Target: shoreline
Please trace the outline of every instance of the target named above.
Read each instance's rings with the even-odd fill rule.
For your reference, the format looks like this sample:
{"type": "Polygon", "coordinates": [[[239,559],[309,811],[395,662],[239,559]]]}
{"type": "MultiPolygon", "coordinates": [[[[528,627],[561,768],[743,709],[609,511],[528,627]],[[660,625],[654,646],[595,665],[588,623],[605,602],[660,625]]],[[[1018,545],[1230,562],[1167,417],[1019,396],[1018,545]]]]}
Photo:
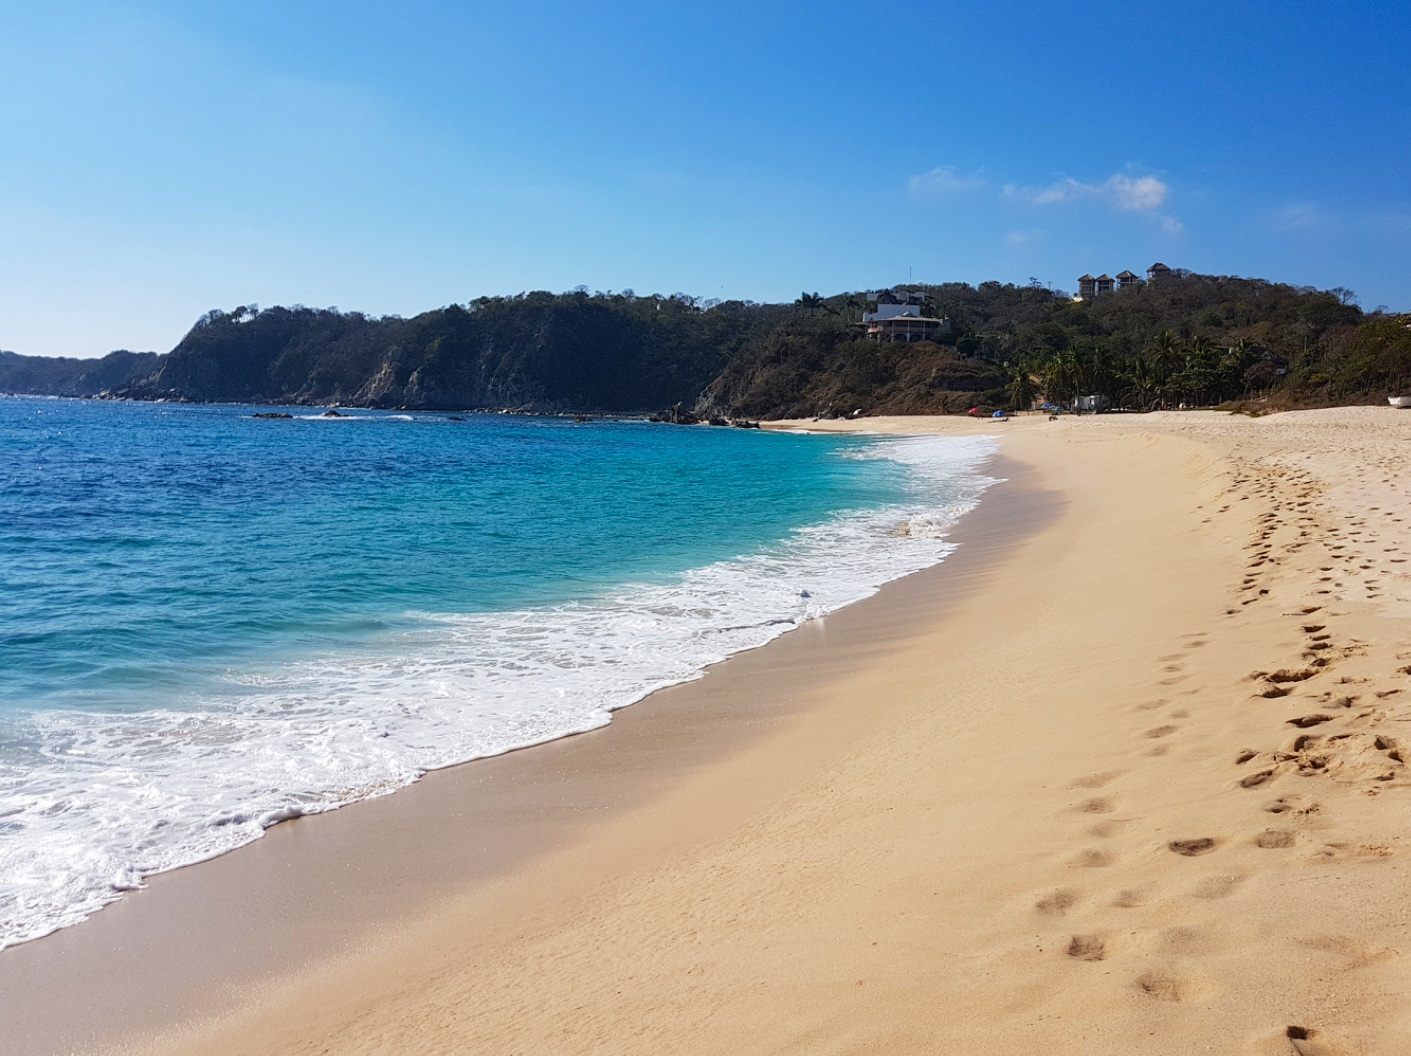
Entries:
{"type": "MultiPolygon", "coordinates": [[[[1257,1056],[1340,1056],[1411,1049],[1411,1016],[1400,997],[1411,981],[1411,928],[1403,898],[1411,867],[1411,665],[1411,505],[1394,484],[1411,453],[1411,420],[1363,407],[1251,419],[1187,415],[1018,421],[1004,427],[1000,457],[1017,466],[952,533],[967,542],[941,564],[625,710],[608,729],[436,774],[398,794],[290,825],[227,857],[164,877],[123,905],[151,905],[189,957],[160,969],[186,981],[202,965],[240,969],[241,943],[300,941],[246,916],[257,858],[288,902],[259,908],[272,921],[342,921],[358,934],[329,942],[339,952],[291,972],[249,971],[213,1019],[154,984],[150,932],[114,918],[105,941],[21,973],[0,954],[0,995],[17,996],[31,1030],[52,1035],[67,1008],[115,998],[110,977],[68,970],[135,965],[126,996],[150,1012],[148,1031],[120,1051],[193,1054],[446,1052],[906,1052],[1151,1054],[1212,1048],[1257,1056]],[[473,790],[492,791],[545,839],[496,870],[436,886],[437,855],[453,856],[473,790]],[[408,860],[400,840],[418,840],[427,858],[408,860]]],[[[977,423],[940,419],[867,419],[807,427],[974,435],[977,423]]]]}
{"type": "MultiPolygon", "coordinates": [[[[457,461],[499,430],[426,433],[408,423],[398,438],[323,436],[309,440],[305,466],[346,459],[362,464],[386,448],[435,450],[439,476],[424,474],[400,501],[371,504],[336,494],[276,523],[321,525],[293,536],[315,540],[327,529],[336,543],[283,546],[260,526],[264,516],[204,512],[206,528],[227,535],[210,589],[219,600],[186,622],[135,628],[126,644],[108,647],[98,633],[32,648],[35,671],[54,653],[102,672],[114,663],[130,688],[92,689],[76,712],[50,712],[12,678],[8,684],[17,714],[36,717],[17,729],[17,744],[40,752],[7,797],[19,812],[0,897],[0,949],[80,921],[153,875],[219,856],[294,815],[320,813],[412,783],[427,772],[597,727],[656,688],[697,678],[706,667],[874,592],[881,583],[941,560],[950,545],[933,537],[976,501],[989,480],[972,468],[995,449],[988,441],[719,436],[676,437],[618,423],[586,435],[546,420],[503,434],[506,446],[540,452],[571,487],[546,489],[537,470],[524,477],[530,497],[457,513],[434,496],[447,487],[465,503],[457,461]],[[489,525],[505,539],[477,559],[437,570],[428,553],[454,553],[489,525]],[[435,541],[419,553],[358,543],[359,524],[435,541]],[[572,466],[578,453],[596,452],[621,486],[604,490],[572,466]],[[127,656],[173,661],[161,689],[121,666],[127,656]],[[406,587],[394,587],[386,569],[363,586],[360,574],[397,553],[406,587]],[[425,499],[434,509],[408,523],[400,512],[425,499]],[[219,564],[266,570],[253,577],[221,575],[219,564]],[[277,553],[262,555],[242,541],[262,537],[277,553]],[[702,471],[679,480],[683,460],[702,471]],[[346,518],[339,502],[358,501],[346,518]],[[95,786],[115,793],[93,800],[95,786]]],[[[70,584],[89,593],[22,589],[6,627],[24,647],[24,634],[67,618],[91,623],[108,610],[112,579],[97,573],[70,584]]],[[[159,595],[184,532],[178,526],[134,573],[159,595]]],[[[247,477],[262,493],[281,469],[254,454],[247,477]]],[[[518,496],[517,469],[489,469],[497,496],[518,496]]],[[[233,419],[203,415],[198,435],[227,435],[233,419]]],[[[233,424],[261,452],[260,427],[233,424]]],[[[304,509],[286,487],[279,509],[304,509]]],[[[166,520],[181,525],[189,511],[174,509],[166,520]]]]}
{"type": "MultiPolygon", "coordinates": [[[[126,1038],[229,1010],[229,993],[269,988],[270,982],[340,958],[375,936],[419,920],[435,906],[583,837],[584,826],[650,801],[688,772],[742,749],[807,709],[794,695],[852,662],[817,665],[817,653],[841,634],[858,648],[885,649],[887,636],[867,610],[875,605],[915,605],[912,580],[942,574],[963,590],[970,564],[1012,534],[1012,528],[986,532],[995,504],[1010,511],[1031,501],[1019,496],[992,499],[1014,482],[1003,477],[946,535],[961,546],[937,564],[882,585],[877,593],[708,667],[700,678],[655,691],[629,707],[618,709],[605,727],[434,770],[390,794],[274,825],[260,839],[209,859],[147,877],[145,888],[130,892],[79,923],[0,952],[0,1018],[25,1052],[106,1051],[126,1038]],[[760,674],[798,665],[798,654],[809,655],[809,676],[760,707],[745,688],[760,674]],[[436,827],[463,823],[471,830],[450,847],[437,847],[436,827]],[[208,917],[215,902],[241,919],[237,929],[208,917]],[[360,875],[349,892],[339,873],[379,874],[375,882],[360,875]],[[212,939],[223,951],[219,961],[200,951],[212,939]],[[380,849],[381,861],[360,861],[369,847],[380,849]],[[74,1006],[73,984],[82,990],[82,1008],[74,1006]],[[986,538],[973,541],[977,519],[986,538]],[[320,902],[335,891],[342,904],[320,902]],[[363,919],[346,921],[350,908],[363,919]]],[[[981,471],[990,476],[1004,460],[996,454],[981,471]]],[[[881,621],[895,632],[895,618],[881,621]]]]}

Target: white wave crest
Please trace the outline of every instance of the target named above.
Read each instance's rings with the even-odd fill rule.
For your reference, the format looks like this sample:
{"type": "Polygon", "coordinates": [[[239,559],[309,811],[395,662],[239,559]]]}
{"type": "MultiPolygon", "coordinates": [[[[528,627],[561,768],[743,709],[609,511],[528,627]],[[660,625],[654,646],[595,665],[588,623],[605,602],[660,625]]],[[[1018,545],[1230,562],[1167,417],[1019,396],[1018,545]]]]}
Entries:
{"type": "Polygon", "coordinates": [[[689,571],[666,582],[623,585],[594,600],[508,613],[420,616],[416,631],[395,636],[361,659],[314,659],[275,670],[230,674],[227,693],[189,710],[157,708],[129,714],[60,710],[37,713],[7,741],[40,746],[21,758],[0,758],[0,949],[77,922],[155,873],[218,855],[254,839],[274,823],[396,790],[430,770],[602,727],[614,712],[659,688],[698,678],[706,667],[873,593],[884,583],[938,562],[955,548],[945,535],[993,481],[979,472],[996,447],[989,438],[908,438],[871,443],[853,455],[906,465],[914,499],[800,528],[767,550],[689,571]]]}

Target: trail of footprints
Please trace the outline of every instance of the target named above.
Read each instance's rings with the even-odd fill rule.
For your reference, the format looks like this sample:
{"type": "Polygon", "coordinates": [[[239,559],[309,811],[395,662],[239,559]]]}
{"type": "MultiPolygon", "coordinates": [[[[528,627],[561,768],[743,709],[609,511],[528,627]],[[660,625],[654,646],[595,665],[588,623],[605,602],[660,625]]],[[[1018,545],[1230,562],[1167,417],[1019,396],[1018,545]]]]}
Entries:
{"type": "MultiPolygon", "coordinates": [[[[1235,607],[1225,610],[1229,618],[1267,598],[1294,556],[1314,546],[1324,554],[1312,597],[1283,617],[1296,622],[1302,650],[1297,662],[1275,670],[1252,672],[1250,705],[1268,710],[1268,744],[1246,748],[1232,759],[1228,795],[1250,796],[1251,820],[1247,831],[1236,834],[1200,833],[1151,843],[1177,858],[1200,858],[1237,843],[1272,852],[1304,854],[1309,860],[1389,856],[1389,847],[1318,841],[1316,834],[1328,821],[1316,794],[1321,781],[1355,786],[1368,797],[1411,786],[1411,739],[1405,744],[1390,730],[1411,720],[1411,651],[1398,655],[1401,685],[1368,688],[1373,679],[1335,675],[1341,661],[1366,654],[1366,644],[1338,634],[1339,604],[1382,599],[1392,577],[1407,577],[1406,557],[1396,545],[1383,545],[1365,518],[1330,524],[1315,503],[1320,490],[1314,475],[1298,468],[1251,461],[1240,463],[1232,485],[1238,496],[1213,511],[1209,520],[1253,495],[1269,506],[1258,517],[1235,607]]],[[[1049,918],[1103,917],[1102,909],[1137,909],[1154,897],[1150,889],[1114,885],[1101,895],[1084,883],[1043,893],[1034,904],[1035,912],[1049,918]]],[[[1121,809],[1116,790],[1126,770],[1109,770],[1076,778],[1071,788],[1101,792],[1077,803],[1075,813],[1087,819],[1085,837],[1106,839],[1131,822],[1111,817],[1121,809]]],[[[1212,990],[1211,982],[1183,971],[1151,966],[1128,977],[1135,994],[1170,1003],[1198,1000],[1212,990]]],[[[1181,732],[1188,712],[1162,697],[1138,705],[1138,710],[1166,713],[1137,737],[1154,743],[1144,754],[1161,755],[1181,732]]],[[[1072,932],[1063,954],[1076,963],[1105,962],[1118,954],[1116,928],[1072,932]]],[[[1290,1024],[1280,1028],[1291,1052],[1304,1056],[1340,1053],[1314,1025],[1290,1024]]],[[[1180,652],[1158,658],[1161,687],[1176,686],[1187,678],[1181,661],[1209,640],[1205,633],[1189,635],[1180,652]]],[[[1223,899],[1236,893],[1250,876],[1238,873],[1200,878],[1188,892],[1194,900],[1223,899]]],[[[1167,927],[1154,947],[1190,952],[1207,939],[1196,930],[1167,927]]],[[[1077,870],[1107,868],[1117,864],[1116,856],[1101,847],[1087,847],[1068,863],[1077,870]]],[[[1367,508],[1395,524],[1403,523],[1396,511],[1367,508]]]]}

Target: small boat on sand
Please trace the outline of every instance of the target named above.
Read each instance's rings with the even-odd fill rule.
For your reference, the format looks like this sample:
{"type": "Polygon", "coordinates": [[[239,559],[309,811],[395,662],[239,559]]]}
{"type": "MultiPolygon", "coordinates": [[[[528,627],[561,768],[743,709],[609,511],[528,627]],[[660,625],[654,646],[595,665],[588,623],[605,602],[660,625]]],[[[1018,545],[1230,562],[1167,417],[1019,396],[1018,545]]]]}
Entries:
{"type": "Polygon", "coordinates": [[[1411,408],[1411,396],[1393,396],[1388,398],[1389,404],[1394,407],[1405,408],[1411,408]]]}

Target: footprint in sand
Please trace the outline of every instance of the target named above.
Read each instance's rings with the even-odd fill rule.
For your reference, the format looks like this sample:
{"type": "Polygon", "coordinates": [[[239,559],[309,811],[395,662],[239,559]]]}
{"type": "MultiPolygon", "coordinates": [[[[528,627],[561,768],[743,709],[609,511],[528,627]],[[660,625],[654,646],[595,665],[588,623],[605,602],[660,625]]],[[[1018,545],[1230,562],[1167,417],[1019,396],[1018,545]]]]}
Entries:
{"type": "Polygon", "coordinates": [[[1287,830],[1267,830],[1257,836],[1255,841],[1256,846],[1262,849],[1285,849],[1293,847],[1298,839],[1295,833],[1287,830]]]}
{"type": "Polygon", "coordinates": [[[1297,1025],[1291,1025],[1285,1028],[1284,1034],[1297,1056],[1334,1056],[1335,1051],[1322,1040],[1321,1032],[1315,1029],[1297,1025]]]}
{"type": "Polygon", "coordinates": [[[1318,814],[1322,810],[1321,805],[1315,802],[1305,802],[1302,796],[1291,795],[1278,798],[1264,808],[1265,812],[1276,814],[1293,814],[1303,816],[1318,814]]]}
{"type": "Polygon", "coordinates": [[[1067,950],[1067,956],[1074,959],[1090,962],[1096,962],[1104,960],[1107,955],[1105,942],[1101,937],[1094,935],[1073,935],[1067,950]]]}
{"type": "Polygon", "coordinates": [[[1220,843],[1215,838],[1206,837],[1171,841],[1167,845],[1169,850],[1180,855],[1190,857],[1203,855],[1214,851],[1220,843]]]}
{"type": "Polygon", "coordinates": [[[1341,842],[1327,844],[1312,856],[1312,860],[1338,860],[1346,858],[1367,859],[1384,859],[1392,857],[1394,853],[1390,846],[1385,844],[1358,844],[1341,842]]]}
{"type": "Polygon", "coordinates": [[[1115,855],[1105,850],[1090,848],[1082,851],[1073,859],[1072,864],[1079,867],[1088,868],[1100,868],[1112,865],[1115,861],[1115,855]]]}
{"type": "Polygon", "coordinates": [[[1164,725],[1146,731],[1143,736],[1150,739],[1162,738],[1178,731],[1179,727],[1174,725],[1164,725]]]}
{"type": "Polygon", "coordinates": [[[1273,769],[1265,769],[1241,779],[1239,783],[1240,787],[1250,789],[1259,787],[1275,779],[1277,775],[1277,770],[1273,769]]]}
{"type": "Polygon", "coordinates": [[[1140,992],[1155,999],[1172,1002],[1182,1002],[1190,1000],[1197,996],[1202,988],[1186,977],[1163,971],[1147,971],[1136,977],[1135,984],[1140,992]]]}
{"type": "Polygon", "coordinates": [[[1043,898],[1035,904],[1035,908],[1038,912],[1051,916],[1061,916],[1079,903],[1080,897],[1079,893],[1072,889],[1058,889],[1043,898]]]}
{"type": "Polygon", "coordinates": [[[1080,803],[1076,809],[1083,813],[1098,814],[1111,813],[1115,808],[1113,800],[1109,797],[1096,797],[1080,803]]]}

